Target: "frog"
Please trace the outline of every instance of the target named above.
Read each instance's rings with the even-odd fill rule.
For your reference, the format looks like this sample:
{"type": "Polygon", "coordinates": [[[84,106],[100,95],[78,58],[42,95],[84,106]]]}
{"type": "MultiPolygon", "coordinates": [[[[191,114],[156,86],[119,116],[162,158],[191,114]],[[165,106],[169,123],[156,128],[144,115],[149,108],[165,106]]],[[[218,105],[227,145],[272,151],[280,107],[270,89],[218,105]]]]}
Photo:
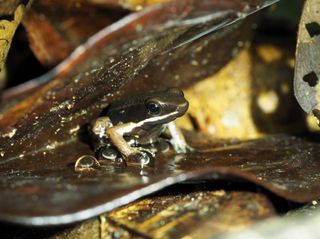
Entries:
{"type": "MultiPolygon", "coordinates": [[[[115,101],[110,103],[103,114],[91,123],[91,131],[96,143],[94,147],[100,158],[105,156],[101,152],[105,152],[112,147],[116,149],[124,158],[126,162],[134,160],[138,158],[146,151],[154,157],[152,146],[159,142],[161,135],[166,134],[170,138],[169,142],[173,147],[174,151],[178,153],[185,153],[193,149],[187,143],[180,129],[175,125],[174,120],[184,115],[188,111],[189,103],[185,98],[182,90],[178,88],[169,88],[164,90],[147,92],[133,95],[115,101]]],[[[113,152],[111,157],[116,157],[117,153],[113,152]]]]}

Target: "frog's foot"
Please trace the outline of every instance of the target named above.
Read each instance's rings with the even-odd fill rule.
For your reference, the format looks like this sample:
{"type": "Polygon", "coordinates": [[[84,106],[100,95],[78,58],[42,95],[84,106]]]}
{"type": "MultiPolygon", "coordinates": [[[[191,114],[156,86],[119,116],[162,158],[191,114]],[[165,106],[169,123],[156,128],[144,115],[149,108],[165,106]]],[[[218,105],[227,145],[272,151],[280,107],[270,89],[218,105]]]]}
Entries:
{"type": "Polygon", "coordinates": [[[153,164],[154,160],[153,160],[154,158],[153,153],[148,151],[149,150],[142,150],[130,155],[127,158],[127,164],[130,165],[139,166],[142,168],[147,166],[151,166],[153,164]]]}
{"type": "Polygon", "coordinates": [[[137,153],[144,151],[145,152],[149,154],[154,158],[156,154],[158,151],[157,147],[153,144],[149,144],[151,145],[141,145],[134,148],[138,151],[137,153]]]}
{"type": "Polygon", "coordinates": [[[168,125],[169,133],[170,131],[171,137],[170,142],[174,149],[176,153],[185,153],[189,152],[194,151],[194,149],[188,145],[185,139],[183,134],[179,128],[173,123],[175,122],[170,122],[168,125]]]}
{"type": "Polygon", "coordinates": [[[182,144],[180,143],[170,141],[171,144],[175,152],[178,153],[184,154],[189,152],[193,152],[194,150],[194,148],[193,148],[186,143],[184,141],[182,144]]]}

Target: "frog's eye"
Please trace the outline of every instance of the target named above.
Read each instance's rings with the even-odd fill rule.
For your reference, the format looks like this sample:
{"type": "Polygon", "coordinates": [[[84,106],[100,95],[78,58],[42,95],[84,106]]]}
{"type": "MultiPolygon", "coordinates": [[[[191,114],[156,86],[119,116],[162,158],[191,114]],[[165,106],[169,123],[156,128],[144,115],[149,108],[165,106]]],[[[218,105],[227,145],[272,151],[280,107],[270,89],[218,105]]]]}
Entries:
{"type": "Polygon", "coordinates": [[[146,103],[146,107],[148,111],[152,114],[155,114],[156,115],[160,113],[161,111],[161,106],[158,102],[152,101],[150,101],[146,103]]]}

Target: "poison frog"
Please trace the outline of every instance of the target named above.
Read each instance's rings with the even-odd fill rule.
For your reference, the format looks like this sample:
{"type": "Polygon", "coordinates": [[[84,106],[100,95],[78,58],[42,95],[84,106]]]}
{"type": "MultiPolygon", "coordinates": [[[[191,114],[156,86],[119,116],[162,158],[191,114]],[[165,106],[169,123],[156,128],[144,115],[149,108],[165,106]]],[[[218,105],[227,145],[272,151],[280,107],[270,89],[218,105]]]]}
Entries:
{"type": "Polygon", "coordinates": [[[158,142],[161,135],[166,132],[170,137],[170,142],[174,149],[178,153],[184,153],[191,148],[187,144],[179,128],[176,127],[173,121],[177,118],[183,116],[187,111],[189,104],[185,98],[183,92],[178,88],[170,88],[165,90],[138,94],[125,98],[111,102],[102,116],[94,120],[91,124],[91,130],[96,142],[95,146],[95,150],[99,155],[99,159],[103,158],[116,157],[116,152],[108,150],[111,145],[118,150],[124,157],[126,161],[141,156],[141,149],[145,146],[153,145],[158,142]]]}

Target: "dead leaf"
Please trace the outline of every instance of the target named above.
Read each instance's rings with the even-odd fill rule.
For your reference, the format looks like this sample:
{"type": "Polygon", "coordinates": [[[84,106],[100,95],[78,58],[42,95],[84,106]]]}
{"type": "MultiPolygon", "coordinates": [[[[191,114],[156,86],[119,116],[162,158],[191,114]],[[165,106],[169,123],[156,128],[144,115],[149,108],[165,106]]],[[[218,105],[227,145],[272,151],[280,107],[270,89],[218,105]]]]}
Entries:
{"type": "Polygon", "coordinates": [[[2,72],[4,68],[4,63],[5,65],[7,55],[11,45],[12,39],[17,28],[21,21],[24,14],[25,8],[23,4],[19,4],[13,14],[13,19],[8,20],[6,19],[1,19],[1,15],[0,18],[0,72],[2,72]]]}
{"type": "Polygon", "coordinates": [[[309,114],[312,114],[320,120],[320,86],[319,82],[320,72],[319,64],[320,54],[320,17],[319,13],[320,9],[320,2],[317,0],[306,0],[299,28],[296,56],[295,77],[294,81],[295,95],[302,109],[309,114]]]}

